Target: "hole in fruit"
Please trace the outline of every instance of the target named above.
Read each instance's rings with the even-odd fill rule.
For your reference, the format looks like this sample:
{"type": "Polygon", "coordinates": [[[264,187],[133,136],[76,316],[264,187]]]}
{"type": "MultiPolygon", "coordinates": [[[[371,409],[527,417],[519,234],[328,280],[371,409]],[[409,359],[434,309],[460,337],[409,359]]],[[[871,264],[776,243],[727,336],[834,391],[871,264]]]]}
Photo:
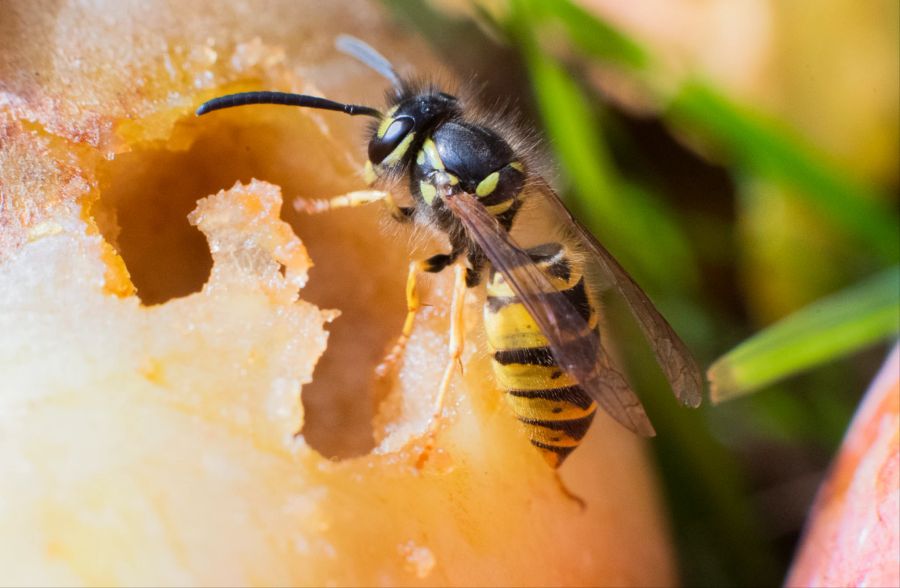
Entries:
{"type": "Polygon", "coordinates": [[[159,304],[171,299],[199,291],[208,278],[212,261],[205,238],[197,229],[189,224],[187,216],[195,207],[197,199],[205,195],[204,189],[208,184],[202,174],[195,174],[191,167],[197,158],[191,153],[172,152],[161,147],[135,150],[99,165],[101,201],[94,207],[101,232],[107,240],[114,245],[125,262],[140,299],[147,305],[159,304]]]}
{"type": "Polygon", "coordinates": [[[187,117],[176,125],[171,143],[190,145],[186,150],[175,150],[162,143],[134,146],[133,150],[101,165],[101,197],[93,210],[102,234],[119,251],[145,304],[156,304],[200,290],[208,278],[211,260],[204,237],[186,218],[198,199],[255,178],[281,186],[285,203],[281,216],[291,224],[306,246],[315,265],[300,297],[320,307],[340,309],[341,315],[329,325],[328,347],[316,366],[313,382],[303,387],[305,423],[302,433],[309,444],[327,457],[338,458],[364,454],[373,448],[372,430],[374,370],[401,327],[405,311],[404,288],[408,258],[406,241],[384,233],[379,205],[308,216],[296,213],[290,203],[295,197],[324,198],[360,188],[359,172],[346,160],[346,146],[324,136],[313,120],[296,110],[272,105],[228,110],[197,118],[187,117]]]}

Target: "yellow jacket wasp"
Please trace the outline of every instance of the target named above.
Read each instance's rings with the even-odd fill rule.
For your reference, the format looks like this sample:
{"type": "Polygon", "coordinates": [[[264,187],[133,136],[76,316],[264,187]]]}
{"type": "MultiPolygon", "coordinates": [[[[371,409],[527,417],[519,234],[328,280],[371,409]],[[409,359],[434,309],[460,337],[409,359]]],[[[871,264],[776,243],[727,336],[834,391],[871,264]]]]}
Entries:
{"type": "MultiPolygon", "coordinates": [[[[223,96],[206,102],[197,111],[198,116],[220,109],[249,104],[277,104],[330,110],[373,118],[365,174],[368,183],[378,186],[399,178],[408,180],[413,206],[398,206],[387,192],[364,191],[309,205],[313,212],[383,200],[398,221],[424,224],[446,234],[451,250],[412,264],[407,290],[409,312],[400,340],[388,357],[394,362],[401,354],[419,305],[415,278],[420,271],[439,272],[451,265],[457,267],[451,326],[451,353],[456,361],[461,351],[461,300],[467,287],[475,287],[488,275],[484,320],[495,375],[518,419],[526,425],[533,444],[541,450],[551,465],[557,468],[583,438],[599,406],[628,429],[647,437],[655,433],[641,404],[601,343],[597,299],[602,291],[612,289],[623,297],[649,342],[678,400],[692,408],[700,404],[703,384],[700,370],[682,341],[623,267],[567,210],[548,184],[533,173],[524,153],[517,152],[514,141],[499,127],[478,121],[460,98],[433,87],[416,84],[397,75],[389,61],[359,39],[341,36],[337,47],[386,77],[392,84],[385,113],[367,106],[345,104],[313,96],[275,92],[250,92],[223,96]],[[526,249],[510,234],[525,205],[559,235],[526,249]]],[[[454,368],[452,360],[440,386],[436,421],[454,368]]]]}

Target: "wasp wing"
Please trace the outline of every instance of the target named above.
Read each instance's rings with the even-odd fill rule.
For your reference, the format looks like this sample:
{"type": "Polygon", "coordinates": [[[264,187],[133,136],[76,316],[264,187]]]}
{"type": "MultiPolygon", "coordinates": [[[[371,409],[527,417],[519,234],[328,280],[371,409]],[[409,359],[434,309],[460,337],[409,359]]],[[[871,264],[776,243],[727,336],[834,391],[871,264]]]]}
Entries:
{"type": "Polygon", "coordinates": [[[549,280],[534,264],[529,256],[499,224],[495,218],[470,194],[460,192],[446,195],[443,201],[466,228],[470,237],[480,246],[496,270],[502,273],[511,287],[530,313],[546,338],[556,360],[605,411],[630,430],[645,436],[653,436],[655,432],[640,402],[621,373],[614,368],[608,354],[596,336],[583,336],[591,330],[586,321],[577,310],[565,297],[556,295],[557,291],[549,280]]]}
{"type": "Polygon", "coordinates": [[[601,274],[610,287],[615,288],[626,302],[648,341],[662,370],[669,381],[675,396],[681,403],[690,407],[697,407],[701,403],[703,390],[703,375],[689,350],[664,317],[660,314],[646,294],[608,250],[572,215],[549,185],[543,179],[537,179],[529,188],[528,198],[536,197],[541,200],[537,205],[546,204],[557,217],[557,222],[573,231],[579,246],[587,253],[588,264],[601,274]]]}

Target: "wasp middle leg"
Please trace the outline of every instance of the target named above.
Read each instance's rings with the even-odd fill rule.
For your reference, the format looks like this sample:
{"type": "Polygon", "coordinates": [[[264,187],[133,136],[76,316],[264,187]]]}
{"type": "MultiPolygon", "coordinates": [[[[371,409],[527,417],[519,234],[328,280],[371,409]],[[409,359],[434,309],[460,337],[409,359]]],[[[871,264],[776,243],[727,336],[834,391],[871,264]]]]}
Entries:
{"type": "Polygon", "coordinates": [[[434,439],[443,411],[445,400],[454,374],[458,368],[462,372],[462,357],[465,339],[465,328],[464,311],[467,288],[467,268],[461,264],[457,264],[454,268],[454,279],[450,313],[449,346],[447,362],[440,383],[428,429],[425,435],[425,445],[416,462],[416,467],[421,468],[427,460],[434,446],[434,439]]]}
{"type": "Polygon", "coordinates": [[[426,259],[410,263],[407,280],[406,289],[407,313],[401,333],[389,352],[377,367],[376,372],[377,377],[384,378],[393,371],[403,354],[413,330],[415,319],[422,306],[418,291],[418,284],[419,278],[423,272],[432,273],[438,273],[455,261],[460,252],[454,250],[449,254],[437,254],[426,259]]]}

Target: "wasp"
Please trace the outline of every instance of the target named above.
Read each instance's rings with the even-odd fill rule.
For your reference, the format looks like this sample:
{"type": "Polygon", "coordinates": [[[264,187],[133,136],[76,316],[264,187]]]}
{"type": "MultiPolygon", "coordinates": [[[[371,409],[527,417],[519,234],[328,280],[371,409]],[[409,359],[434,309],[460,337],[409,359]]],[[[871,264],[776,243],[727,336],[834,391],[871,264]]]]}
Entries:
{"type": "Polygon", "coordinates": [[[379,187],[406,180],[413,205],[399,206],[388,190],[365,190],[326,200],[310,201],[306,208],[310,213],[382,201],[396,220],[428,226],[446,236],[450,249],[411,264],[407,285],[408,311],[402,333],[387,358],[387,366],[398,360],[411,333],[420,304],[416,284],[421,272],[437,273],[451,266],[456,269],[451,307],[450,360],[440,385],[432,427],[441,414],[445,394],[462,350],[462,303],[466,290],[486,281],[484,322],[495,378],[519,421],[526,427],[532,444],[539,449],[552,467],[557,468],[581,442],[599,407],[631,431],[647,437],[655,434],[644,408],[606,349],[599,327],[599,295],[611,290],[622,297],[645,335],[679,402],[694,408],[702,398],[702,375],[686,346],[628,273],[582,224],[571,215],[549,184],[535,172],[506,125],[485,123],[465,101],[436,87],[400,77],[386,57],[354,37],[340,36],[336,47],[379,73],[391,83],[385,111],[308,95],[259,91],[220,96],[201,105],[196,114],[248,104],[276,104],[328,110],[372,118],[364,176],[370,186],[379,187]],[[514,230],[526,209],[550,229],[540,232],[546,240],[527,247],[520,245],[514,230]]]}

